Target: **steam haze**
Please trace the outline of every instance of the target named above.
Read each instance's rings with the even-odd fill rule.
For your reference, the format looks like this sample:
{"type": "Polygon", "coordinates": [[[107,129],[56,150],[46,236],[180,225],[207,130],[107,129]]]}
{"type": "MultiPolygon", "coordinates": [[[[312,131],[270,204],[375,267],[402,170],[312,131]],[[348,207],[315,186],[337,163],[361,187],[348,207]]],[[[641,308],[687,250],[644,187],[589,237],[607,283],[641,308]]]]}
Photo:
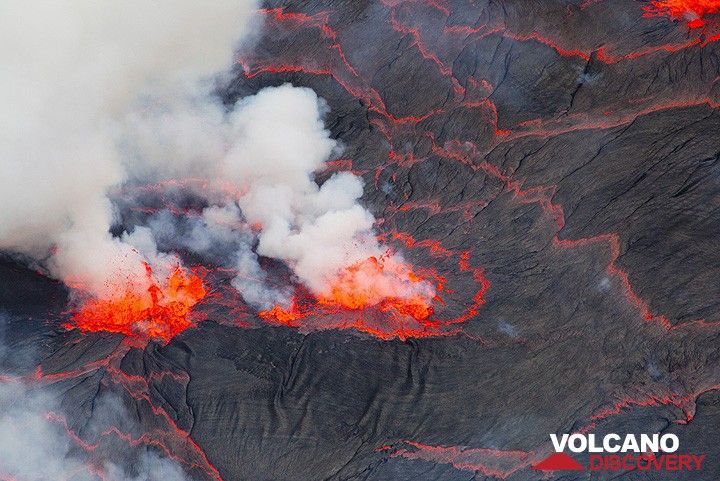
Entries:
{"type": "Polygon", "coordinates": [[[256,6],[253,1],[225,1],[201,2],[161,0],[156,2],[134,1],[109,3],[86,0],[50,2],[41,7],[18,0],[10,0],[0,5],[0,38],[4,68],[0,80],[0,98],[4,106],[0,119],[0,177],[4,182],[0,194],[0,249],[23,254],[44,262],[52,274],[69,282],[80,282],[97,295],[107,294],[109,278],[119,275],[143,278],[142,256],[107,232],[113,220],[113,208],[106,196],[108,188],[125,180],[124,159],[116,144],[122,135],[122,119],[134,110],[143,96],[159,90],[183,93],[232,62],[233,47],[246,29],[256,6]],[[55,255],[48,258],[52,247],[55,255]]]}
{"type": "MultiPolygon", "coordinates": [[[[176,252],[191,252],[237,272],[232,283],[247,303],[259,309],[291,305],[292,288],[272,284],[258,262],[259,255],[285,262],[298,280],[318,296],[332,296],[335,289],[363,299],[363,305],[372,305],[387,297],[433,299],[433,287],[408,276],[409,270],[399,254],[389,254],[376,240],[373,215],[358,202],[364,192],[361,178],[349,172],[337,173],[318,186],[313,175],[342,150],[322,124],[327,105],[310,89],[285,85],[266,89],[239,101],[229,109],[210,93],[231,64],[240,35],[252,33],[254,2],[127,2],[106,7],[90,1],[60,2],[39,10],[17,0],[4,4],[0,37],[6,59],[0,89],[6,107],[2,119],[3,151],[0,174],[6,185],[0,192],[0,249],[26,257],[84,295],[104,299],[134,290],[139,300],[132,301],[139,316],[157,303],[150,289],[169,290],[169,278],[183,266],[176,252]],[[208,206],[199,218],[183,224],[162,212],[114,237],[109,232],[119,212],[108,193],[119,187],[190,178],[207,181],[194,192],[208,206]],[[347,270],[370,259],[386,258],[388,269],[375,262],[347,270]]],[[[199,288],[191,299],[176,289],[176,297],[189,310],[205,293],[199,288]]],[[[105,322],[110,305],[89,320],[105,322]]]]}
{"type": "MultiPolygon", "coordinates": [[[[134,475],[128,474],[123,468],[108,462],[98,465],[91,462],[82,450],[78,450],[75,443],[63,427],[64,416],[60,410],[54,394],[49,388],[33,388],[18,382],[0,383],[0,430],[3,434],[0,440],[0,478],[8,479],[94,481],[100,478],[97,473],[103,473],[102,479],[109,481],[192,481],[178,465],[165,458],[161,458],[150,452],[141,453],[133,464],[134,475]]],[[[124,411],[110,410],[109,405],[118,403],[98,402],[98,409],[92,416],[121,418],[125,427],[132,424],[124,411]]],[[[91,429],[93,424],[85,427],[91,429]]]]}

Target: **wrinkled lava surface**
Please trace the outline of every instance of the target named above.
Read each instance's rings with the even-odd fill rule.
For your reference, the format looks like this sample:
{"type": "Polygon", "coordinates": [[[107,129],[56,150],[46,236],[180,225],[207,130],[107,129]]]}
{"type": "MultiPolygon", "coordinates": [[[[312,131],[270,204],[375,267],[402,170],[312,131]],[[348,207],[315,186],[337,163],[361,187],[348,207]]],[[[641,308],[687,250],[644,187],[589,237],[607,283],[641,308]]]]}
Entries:
{"type": "MultiPolygon", "coordinates": [[[[83,449],[98,445],[115,459],[128,449],[146,448],[170,455],[198,480],[395,480],[539,479],[531,464],[551,453],[548,433],[582,430],[596,432],[673,432],[679,436],[683,451],[707,454],[703,472],[658,474],[655,479],[713,480],[720,471],[718,436],[720,429],[720,217],[720,18],[706,11],[702,21],[631,0],[513,1],[269,1],[264,12],[267,28],[252,51],[238,58],[234,79],[222,93],[228,104],[265,86],[286,83],[313,88],[330,106],[325,126],[347,147],[335,167],[362,175],[366,185],[363,201],[379,219],[378,234],[445,290],[434,314],[442,322],[428,337],[412,330],[395,336],[350,319],[314,324],[312,311],[304,327],[265,322],[225,289],[221,272],[207,274],[208,296],[195,308],[202,321],[166,342],[130,343],[123,335],[66,330],[67,292],[61,285],[5,259],[0,265],[0,307],[4,311],[2,365],[4,375],[61,386],[67,419],[61,421],[83,449]],[[141,428],[131,433],[112,426],[96,434],[82,432],[93,413],[94,400],[107,391],[120,396],[141,428]]],[[[569,473],[561,479],[585,479],[583,473],[569,473]]],[[[372,319],[382,327],[382,311],[372,319]]],[[[621,479],[640,479],[630,471],[621,479]]]]}

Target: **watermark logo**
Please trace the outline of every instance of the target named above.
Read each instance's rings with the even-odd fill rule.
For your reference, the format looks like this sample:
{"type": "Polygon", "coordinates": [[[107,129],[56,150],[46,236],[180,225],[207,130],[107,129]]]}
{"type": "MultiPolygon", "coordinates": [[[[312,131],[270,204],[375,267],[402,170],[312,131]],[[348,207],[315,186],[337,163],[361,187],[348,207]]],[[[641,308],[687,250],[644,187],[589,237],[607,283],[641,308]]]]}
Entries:
{"type": "Polygon", "coordinates": [[[560,436],[556,434],[549,434],[555,452],[540,462],[533,465],[534,469],[544,471],[579,471],[583,470],[598,471],[700,471],[706,454],[677,453],[680,446],[679,438],[673,434],[627,434],[623,436],[611,432],[600,439],[594,434],[567,433],[560,436]],[[587,465],[581,463],[569,454],[565,453],[566,450],[576,454],[589,453],[587,465]]]}

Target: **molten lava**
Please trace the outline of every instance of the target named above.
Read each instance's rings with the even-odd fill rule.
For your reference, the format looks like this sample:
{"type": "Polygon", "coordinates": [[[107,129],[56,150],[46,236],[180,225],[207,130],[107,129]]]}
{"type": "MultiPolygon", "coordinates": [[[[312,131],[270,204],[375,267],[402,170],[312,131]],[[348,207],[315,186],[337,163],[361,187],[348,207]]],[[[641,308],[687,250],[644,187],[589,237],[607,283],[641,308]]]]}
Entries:
{"type": "Polygon", "coordinates": [[[430,302],[434,294],[428,287],[427,281],[413,272],[407,264],[398,261],[387,255],[379,258],[372,257],[352,265],[340,272],[328,291],[318,298],[319,303],[328,306],[338,306],[346,309],[359,310],[376,305],[382,312],[393,311],[420,321],[428,318],[434,312],[430,302]]]}
{"type": "Polygon", "coordinates": [[[700,28],[704,26],[704,22],[703,18],[707,15],[714,14],[720,12],[720,0],[653,0],[648,6],[644,7],[645,13],[648,16],[668,15],[674,18],[688,18],[688,28],[700,28]]]}
{"type": "Polygon", "coordinates": [[[294,304],[290,308],[286,309],[280,306],[275,306],[268,310],[259,312],[258,314],[262,319],[275,322],[281,324],[291,327],[298,327],[296,320],[297,321],[303,317],[303,313],[298,311],[294,304]]]}
{"type": "Polygon", "coordinates": [[[77,328],[84,332],[93,332],[102,331],[123,334],[127,336],[146,339],[153,338],[160,338],[167,342],[173,337],[192,325],[189,315],[192,309],[206,294],[202,279],[194,273],[177,266],[168,277],[162,281],[156,279],[150,266],[146,264],[147,275],[150,285],[146,290],[140,289],[134,284],[119,287],[117,294],[108,299],[99,299],[95,298],[85,301],[73,315],[74,324],[67,326],[77,328]]]}
{"type": "Polygon", "coordinates": [[[425,278],[414,273],[408,264],[388,254],[378,257],[371,257],[347,267],[337,274],[323,294],[314,295],[300,288],[296,291],[296,297],[289,307],[275,306],[257,314],[266,321],[291,327],[310,329],[353,329],[370,334],[381,339],[420,337],[443,335],[438,322],[430,319],[434,312],[432,302],[435,298],[435,287],[425,278]]]}

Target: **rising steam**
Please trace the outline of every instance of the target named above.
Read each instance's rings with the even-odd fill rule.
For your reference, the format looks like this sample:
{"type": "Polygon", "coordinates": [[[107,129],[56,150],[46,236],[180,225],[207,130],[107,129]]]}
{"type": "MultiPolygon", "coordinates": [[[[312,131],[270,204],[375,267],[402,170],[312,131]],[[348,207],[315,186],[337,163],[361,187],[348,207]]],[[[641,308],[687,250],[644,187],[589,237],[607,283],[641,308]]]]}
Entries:
{"type": "Polygon", "coordinates": [[[177,252],[194,253],[206,261],[235,270],[233,284],[247,303],[259,309],[292,305],[292,287],[270,282],[258,257],[280,260],[322,302],[353,309],[376,305],[388,299],[410,301],[413,313],[421,305],[425,317],[435,290],[412,272],[401,257],[379,244],[373,231],[374,216],[358,203],[364,189],[361,179],[349,172],[337,173],[319,185],[314,176],[341,148],[322,124],[326,105],[312,90],[288,85],[263,89],[255,95],[239,100],[230,110],[210,93],[215,85],[207,79],[229,65],[239,36],[247,31],[255,2],[234,0],[206,2],[137,0],[108,5],[88,0],[56,2],[41,9],[13,0],[1,5],[0,40],[6,57],[0,90],[3,102],[0,176],[5,184],[0,192],[0,249],[27,258],[81,293],[86,304],[74,321],[82,329],[144,334],[168,339],[191,324],[186,315],[207,293],[199,277],[183,266],[177,252]],[[123,225],[121,234],[111,227],[119,221],[117,204],[125,187],[160,182],[170,186],[181,179],[202,180],[191,190],[205,204],[201,215],[191,218],[160,211],[133,225],[123,225]]]}
{"type": "MultiPolygon", "coordinates": [[[[398,266],[405,265],[398,256],[384,256],[387,249],[380,246],[373,231],[374,216],[357,202],[363,193],[362,179],[348,172],[334,174],[320,186],[314,181],[314,172],[321,170],[339,146],[322,124],[324,104],[311,89],[283,86],[264,89],[255,95],[241,100],[229,114],[223,114],[220,106],[189,104],[182,113],[178,104],[162,111],[174,111],[173,117],[182,119],[182,127],[193,124],[198,128],[167,128],[171,118],[151,112],[143,118],[134,118],[136,132],[134,150],[142,168],[161,176],[190,175],[231,187],[223,197],[213,199],[223,205],[210,207],[192,229],[189,238],[211,240],[229,245],[230,227],[245,223],[258,227],[256,251],[258,255],[281,260],[291,267],[297,278],[317,295],[326,298],[347,289],[364,296],[365,304],[373,305],[388,297],[409,298],[415,296],[431,299],[434,293],[428,284],[407,280],[395,270],[358,269],[353,275],[347,268],[374,258],[398,266]],[[172,165],[161,160],[175,152],[183,152],[182,144],[189,142],[188,135],[192,135],[191,144],[203,146],[204,156],[192,152],[172,165]],[[212,132],[200,126],[214,125],[212,132]],[[153,152],[151,156],[143,157],[142,152],[153,152]],[[177,165],[183,166],[184,172],[176,171],[177,165]]],[[[263,275],[253,254],[244,243],[233,254],[239,274],[234,283],[248,302],[265,309],[274,304],[288,302],[287,291],[263,287],[263,275]]],[[[149,223],[155,232],[173,232],[181,247],[199,252],[208,249],[208,242],[190,243],[171,226],[164,225],[157,216],[149,223]]],[[[245,238],[256,242],[246,231],[245,238]]]]}
{"type": "Polygon", "coordinates": [[[3,71],[0,77],[0,100],[4,106],[0,118],[0,178],[4,182],[0,194],[0,249],[23,254],[42,262],[51,274],[71,284],[79,284],[96,296],[107,296],[117,288],[116,279],[137,279],[141,288],[146,288],[144,259],[132,246],[108,234],[115,213],[106,193],[110,187],[125,181],[124,157],[117,147],[124,117],[131,114],[155,90],[184,92],[229,64],[233,48],[256,6],[252,0],[214,0],[210,3],[178,0],[99,2],[92,0],[63,0],[38,6],[21,0],[7,0],[0,5],[0,43],[3,55],[3,71]]]}
{"type": "MultiPolygon", "coordinates": [[[[46,388],[32,388],[20,382],[0,383],[0,432],[4,433],[0,440],[0,480],[57,480],[94,481],[101,479],[108,481],[192,481],[177,463],[148,451],[141,453],[132,463],[134,474],[128,474],[121,466],[108,462],[98,463],[92,461],[87,453],[77,449],[76,443],[63,427],[64,417],[57,401],[57,395],[46,388]]],[[[132,424],[130,417],[123,411],[116,409],[110,410],[108,403],[98,403],[98,410],[93,412],[94,418],[111,417],[122,421],[126,427],[132,424]]],[[[99,423],[94,420],[89,428],[99,423]]],[[[87,450],[91,451],[92,445],[87,444],[87,450]]]]}

